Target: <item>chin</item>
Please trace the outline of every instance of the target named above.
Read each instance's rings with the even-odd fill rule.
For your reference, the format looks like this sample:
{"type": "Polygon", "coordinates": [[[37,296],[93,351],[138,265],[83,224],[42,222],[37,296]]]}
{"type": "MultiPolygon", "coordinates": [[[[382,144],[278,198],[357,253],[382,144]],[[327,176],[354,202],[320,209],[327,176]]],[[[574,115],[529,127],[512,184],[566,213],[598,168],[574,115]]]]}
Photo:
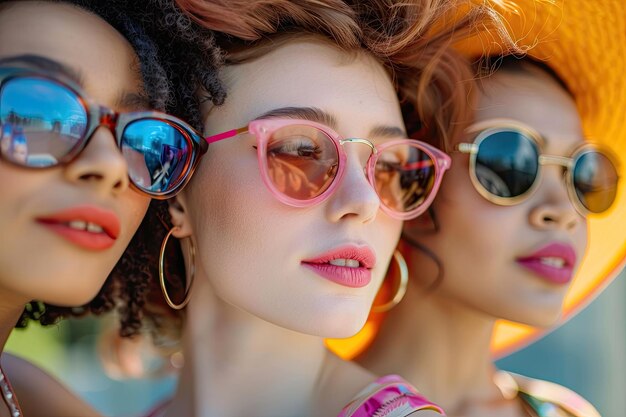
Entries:
{"type": "Polygon", "coordinates": [[[358,323],[353,325],[347,326],[338,326],[334,325],[318,327],[304,333],[324,338],[339,339],[349,338],[357,334],[363,327],[364,323],[358,323]]]}
{"type": "Polygon", "coordinates": [[[296,322],[274,321],[274,323],[282,327],[301,333],[324,338],[347,338],[353,336],[359,332],[365,324],[367,315],[356,317],[353,310],[342,313],[336,311],[331,314],[327,312],[317,314],[309,320],[299,320],[296,322]]]}
{"type": "Polygon", "coordinates": [[[45,294],[39,299],[45,303],[61,307],[78,307],[87,304],[95,298],[100,288],[96,288],[95,290],[87,291],[71,291],[59,294],[53,294],[49,293],[45,294]]]}
{"type": "Polygon", "coordinates": [[[562,315],[562,307],[560,303],[558,306],[535,306],[531,308],[524,306],[517,311],[511,314],[504,315],[500,318],[507,320],[530,326],[547,329],[557,324],[562,315]]]}
{"type": "Polygon", "coordinates": [[[333,326],[327,329],[321,336],[327,338],[339,338],[339,339],[352,337],[358,333],[362,329],[365,324],[365,320],[361,321],[354,321],[350,323],[345,323],[341,326],[333,326]]]}
{"type": "Polygon", "coordinates": [[[562,316],[560,307],[556,312],[547,313],[539,317],[534,318],[534,320],[528,322],[529,325],[542,328],[549,328],[554,326],[558,323],[562,316]]]}
{"type": "Polygon", "coordinates": [[[369,311],[361,315],[355,313],[355,310],[351,309],[343,314],[336,314],[332,317],[328,317],[325,323],[324,333],[319,335],[326,338],[348,338],[353,336],[363,329],[366,323],[369,311]]]}

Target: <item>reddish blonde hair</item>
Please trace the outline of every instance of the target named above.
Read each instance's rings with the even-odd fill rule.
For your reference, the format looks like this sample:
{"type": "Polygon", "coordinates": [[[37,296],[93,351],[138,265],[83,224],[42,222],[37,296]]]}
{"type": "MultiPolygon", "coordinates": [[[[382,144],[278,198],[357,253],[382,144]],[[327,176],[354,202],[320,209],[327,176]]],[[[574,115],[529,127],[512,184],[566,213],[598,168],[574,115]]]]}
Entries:
{"type": "Polygon", "coordinates": [[[343,44],[358,46],[358,36],[354,36],[359,30],[354,10],[345,2],[340,0],[215,0],[211,1],[197,0],[176,0],[177,5],[195,21],[206,28],[232,36],[244,41],[257,41],[271,34],[279,33],[289,26],[302,31],[315,32],[319,31],[343,44]]]}
{"type": "Polygon", "coordinates": [[[177,5],[193,20],[206,28],[226,34],[218,37],[218,43],[226,52],[226,63],[233,65],[254,59],[267,53],[293,38],[309,34],[324,38],[345,51],[365,50],[378,59],[390,72],[395,82],[400,98],[405,104],[405,113],[410,134],[440,146],[459,133],[471,116],[468,98],[472,86],[473,72],[471,66],[451,49],[450,44],[471,34],[472,29],[489,27],[511,50],[515,48],[496,12],[484,4],[472,5],[466,0],[221,0],[176,0],[177,5]]]}

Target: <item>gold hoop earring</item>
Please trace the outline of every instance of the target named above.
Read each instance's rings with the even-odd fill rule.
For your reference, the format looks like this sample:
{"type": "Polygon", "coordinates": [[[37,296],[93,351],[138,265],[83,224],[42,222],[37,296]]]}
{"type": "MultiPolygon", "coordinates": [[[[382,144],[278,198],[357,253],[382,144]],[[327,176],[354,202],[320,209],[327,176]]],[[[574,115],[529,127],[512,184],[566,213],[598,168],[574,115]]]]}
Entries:
{"type": "Polygon", "coordinates": [[[405,295],[407,290],[409,273],[408,272],[408,267],[404,258],[400,251],[395,250],[393,257],[396,262],[397,262],[400,274],[400,281],[397,289],[395,293],[393,298],[389,301],[383,304],[379,305],[373,305],[371,311],[377,313],[385,312],[390,310],[398,304],[403,299],[405,295]]]}
{"type": "Polygon", "coordinates": [[[166,302],[172,309],[179,310],[184,308],[189,302],[191,293],[191,289],[195,275],[195,246],[192,239],[190,239],[189,249],[190,261],[190,273],[189,284],[186,289],[184,298],[181,303],[177,304],[172,300],[168,292],[165,281],[165,272],[164,268],[165,258],[165,250],[168,241],[173,232],[180,230],[179,227],[173,227],[167,234],[162,242],[159,259],[159,277],[161,289],[166,302]]]}

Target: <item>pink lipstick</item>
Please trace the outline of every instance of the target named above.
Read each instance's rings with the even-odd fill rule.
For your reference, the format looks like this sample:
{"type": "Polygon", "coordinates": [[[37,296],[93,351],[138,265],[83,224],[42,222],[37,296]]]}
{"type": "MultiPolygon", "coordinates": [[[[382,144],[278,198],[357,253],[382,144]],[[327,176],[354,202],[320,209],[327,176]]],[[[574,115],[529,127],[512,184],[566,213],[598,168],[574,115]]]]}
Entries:
{"type": "Polygon", "coordinates": [[[550,283],[562,285],[567,284],[572,280],[576,263],[576,253],[572,246],[566,244],[555,242],[547,245],[541,248],[530,255],[515,259],[517,263],[533,272],[539,277],[550,283]]]}
{"type": "Polygon", "coordinates": [[[38,217],[35,221],[69,241],[84,248],[94,250],[102,250],[107,249],[113,246],[120,232],[121,228],[120,221],[116,214],[111,211],[94,206],[85,205],[76,207],[51,214],[38,217]]]}
{"type": "Polygon", "coordinates": [[[347,287],[356,288],[367,286],[371,281],[371,269],[376,265],[376,258],[374,252],[368,247],[348,245],[326,252],[315,258],[306,259],[302,261],[302,265],[315,272],[322,277],[336,283],[347,287]]]}

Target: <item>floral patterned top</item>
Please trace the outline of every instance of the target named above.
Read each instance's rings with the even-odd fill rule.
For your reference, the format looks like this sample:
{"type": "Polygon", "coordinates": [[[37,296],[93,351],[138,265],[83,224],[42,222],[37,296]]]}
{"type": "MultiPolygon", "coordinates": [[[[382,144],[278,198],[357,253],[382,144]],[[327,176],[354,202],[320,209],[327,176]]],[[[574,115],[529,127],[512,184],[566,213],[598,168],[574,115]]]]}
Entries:
{"type": "Polygon", "coordinates": [[[380,378],[360,392],[342,411],[338,417],[405,417],[423,410],[433,410],[445,415],[442,409],[421,395],[413,386],[397,375],[389,375],[380,378]]]}

